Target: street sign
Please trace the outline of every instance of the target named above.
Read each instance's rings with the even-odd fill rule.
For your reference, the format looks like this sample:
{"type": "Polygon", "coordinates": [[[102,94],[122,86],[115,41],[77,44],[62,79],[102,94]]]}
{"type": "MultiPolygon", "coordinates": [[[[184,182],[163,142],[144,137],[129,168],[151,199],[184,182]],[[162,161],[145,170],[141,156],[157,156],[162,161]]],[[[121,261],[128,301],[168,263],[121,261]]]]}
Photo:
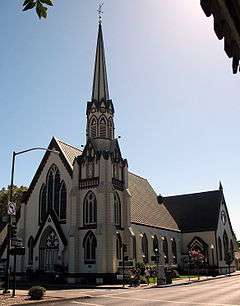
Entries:
{"type": "Polygon", "coordinates": [[[8,215],[13,216],[17,215],[16,214],[16,203],[12,202],[8,202],[8,215]]]}
{"type": "Polygon", "coordinates": [[[23,243],[22,239],[12,239],[11,242],[11,246],[14,247],[23,247],[23,243]]]}

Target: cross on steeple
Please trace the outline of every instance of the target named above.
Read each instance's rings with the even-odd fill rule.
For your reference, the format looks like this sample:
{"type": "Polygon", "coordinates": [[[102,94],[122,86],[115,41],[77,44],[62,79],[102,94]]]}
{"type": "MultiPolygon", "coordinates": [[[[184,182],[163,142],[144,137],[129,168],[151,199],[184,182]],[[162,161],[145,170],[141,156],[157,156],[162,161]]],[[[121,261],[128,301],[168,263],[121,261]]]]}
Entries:
{"type": "Polygon", "coordinates": [[[102,21],[102,17],[103,13],[102,9],[104,2],[101,3],[100,2],[98,8],[97,13],[98,11],[99,25],[102,21]]]}

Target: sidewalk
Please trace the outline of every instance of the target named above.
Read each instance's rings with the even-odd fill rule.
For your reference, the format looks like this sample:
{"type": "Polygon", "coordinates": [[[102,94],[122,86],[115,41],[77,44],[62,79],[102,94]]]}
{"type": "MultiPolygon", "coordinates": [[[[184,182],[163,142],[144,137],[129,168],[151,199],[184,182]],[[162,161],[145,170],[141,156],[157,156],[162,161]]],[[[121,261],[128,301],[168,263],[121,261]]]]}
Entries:
{"type": "MultiPolygon", "coordinates": [[[[6,301],[7,302],[0,305],[16,305],[14,304],[23,305],[31,305],[31,303],[38,304],[43,304],[48,302],[67,301],[78,299],[83,299],[91,297],[91,289],[86,289],[82,288],[80,289],[76,289],[54,290],[47,290],[46,294],[44,299],[39,301],[31,301],[27,299],[27,295],[28,291],[26,290],[17,290],[16,295],[19,299],[19,301],[9,298],[9,302],[11,301],[11,304],[6,301]]],[[[226,275],[221,275],[215,277],[205,276],[201,276],[200,280],[194,279],[191,280],[185,279],[174,280],[172,284],[158,286],[154,284],[149,286],[145,284],[141,285],[138,287],[132,287],[126,286],[123,288],[122,285],[102,285],[91,288],[94,290],[99,290],[99,294],[102,290],[114,289],[119,290],[123,289],[127,290],[133,290],[153,288],[160,288],[176,286],[189,285],[195,283],[209,281],[226,277],[229,277],[226,275]]],[[[231,274],[231,278],[232,277],[240,276],[240,272],[238,271],[231,274]]],[[[4,300],[0,300],[1,302],[4,300]]]]}

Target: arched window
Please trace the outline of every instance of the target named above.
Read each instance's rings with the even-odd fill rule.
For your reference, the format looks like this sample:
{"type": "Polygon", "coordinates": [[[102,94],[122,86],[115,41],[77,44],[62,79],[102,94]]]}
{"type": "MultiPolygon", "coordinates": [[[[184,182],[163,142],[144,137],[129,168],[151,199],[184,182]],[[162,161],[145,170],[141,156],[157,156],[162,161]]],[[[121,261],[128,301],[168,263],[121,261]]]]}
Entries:
{"type": "Polygon", "coordinates": [[[95,236],[92,231],[89,231],[85,236],[83,241],[84,253],[84,262],[87,264],[94,264],[96,261],[96,253],[97,241],[95,236]]]}
{"type": "Polygon", "coordinates": [[[59,199],[60,183],[61,183],[60,179],[60,175],[59,170],[56,170],[54,177],[54,209],[57,216],[59,216],[59,199]]]}
{"type": "Polygon", "coordinates": [[[177,264],[177,246],[176,241],[173,237],[171,240],[172,255],[173,257],[173,263],[176,264],[177,264]]]}
{"type": "Polygon", "coordinates": [[[47,200],[48,210],[51,210],[53,207],[53,202],[54,186],[54,174],[52,170],[53,169],[51,169],[48,175],[47,180],[47,200]]]}
{"type": "Polygon", "coordinates": [[[159,250],[158,239],[156,235],[153,237],[153,253],[155,254],[159,254],[159,250]]]}
{"type": "Polygon", "coordinates": [[[95,117],[93,118],[92,119],[90,125],[90,135],[92,138],[96,138],[97,136],[97,121],[95,117]]]}
{"type": "Polygon", "coordinates": [[[121,257],[122,253],[122,240],[120,234],[117,234],[116,241],[116,254],[117,260],[121,260],[122,256],[121,257]]]}
{"type": "Polygon", "coordinates": [[[230,241],[230,248],[232,255],[234,252],[234,247],[232,239],[230,241]]]}
{"type": "Polygon", "coordinates": [[[112,118],[109,118],[108,121],[108,137],[111,139],[113,139],[113,122],[112,118]]]}
{"type": "Polygon", "coordinates": [[[40,191],[39,198],[39,222],[42,223],[46,217],[47,211],[47,186],[44,184],[43,184],[40,191]]]}
{"type": "Polygon", "coordinates": [[[102,138],[106,138],[107,134],[106,136],[107,128],[106,119],[103,117],[100,118],[99,129],[99,137],[102,138]]]}
{"type": "Polygon", "coordinates": [[[218,243],[219,257],[220,260],[223,260],[222,243],[222,241],[220,237],[218,237],[218,243]]]}
{"type": "Polygon", "coordinates": [[[116,226],[120,227],[121,225],[121,204],[120,199],[118,193],[114,193],[114,221],[116,226]]]}
{"type": "Polygon", "coordinates": [[[142,254],[144,263],[148,263],[148,242],[146,234],[144,233],[142,237],[142,254]]]}
{"type": "Polygon", "coordinates": [[[32,236],[31,236],[28,241],[28,265],[32,265],[33,263],[33,256],[34,240],[32,236]]]}
{"type": "Polygon", "coordinates": [[[136,245],[136,236],[132,236],[132,248],[133,254],[132,255],[134,260],[138,259],[137,258],[136,245]]]}
{"type": "Polygon", "coordinates": [[[89,191],[85,197],[83,205],[83,215],[84,219],[83,221],[84,225],[92,225],[96,224],[96,220],[97,220],[96,216],[97,212],[97,203],[95,194],[91,191],[89,191]]]}
{"type": "Polygon", "coordinates": [[[66,213],[67,197],[67,193],[65,183],[62,181],[60,189],[60,210],[59,219],[62,220],[66,220],[66,213]]]}
{"type": "Polygon", "coordinates": [[[168,242],[166,237],[163,237],[163,250],[165,263],[168,263],[169,262],[168,247],[168,242]]]}
{"type": "Polygon", "coordinates": [[[223,238],[223,242],[224,252],[224,256],[225,256],[229,249],[229,241],[226,231],[224,231],[223,238]]]}

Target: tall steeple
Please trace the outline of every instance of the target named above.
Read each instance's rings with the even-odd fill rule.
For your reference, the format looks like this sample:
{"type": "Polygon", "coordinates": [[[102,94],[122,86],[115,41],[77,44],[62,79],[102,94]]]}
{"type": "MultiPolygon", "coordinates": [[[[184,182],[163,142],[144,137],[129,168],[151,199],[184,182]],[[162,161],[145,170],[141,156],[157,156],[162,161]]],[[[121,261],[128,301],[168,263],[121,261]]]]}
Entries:
{"type": "Polygon", "coordinates": [[[98,34],[96,52],[95,62],[94,75],[93,85],[92,92],[92,101],[95,101],[100,102],[103,100],[109,100],[108,84],[105,57],[104,46],[102,28],[101,22],[99,22],[98,34]]]}
{"type": "Polygon", "coordinates": [[[94,73],[92,93],[92,97],[91,101],[87,103],[87,109],[86,113],[87,117],[87,126],[86,133],[87,139],[104,139],[109,141],[114,139],[114,124],[113,120],[114,114],[114,109],[113,104],[109,97],[108,85],[106,67],[104,47],[101,19],[100,17],[99,21],[97,42],[94,73]]]}

